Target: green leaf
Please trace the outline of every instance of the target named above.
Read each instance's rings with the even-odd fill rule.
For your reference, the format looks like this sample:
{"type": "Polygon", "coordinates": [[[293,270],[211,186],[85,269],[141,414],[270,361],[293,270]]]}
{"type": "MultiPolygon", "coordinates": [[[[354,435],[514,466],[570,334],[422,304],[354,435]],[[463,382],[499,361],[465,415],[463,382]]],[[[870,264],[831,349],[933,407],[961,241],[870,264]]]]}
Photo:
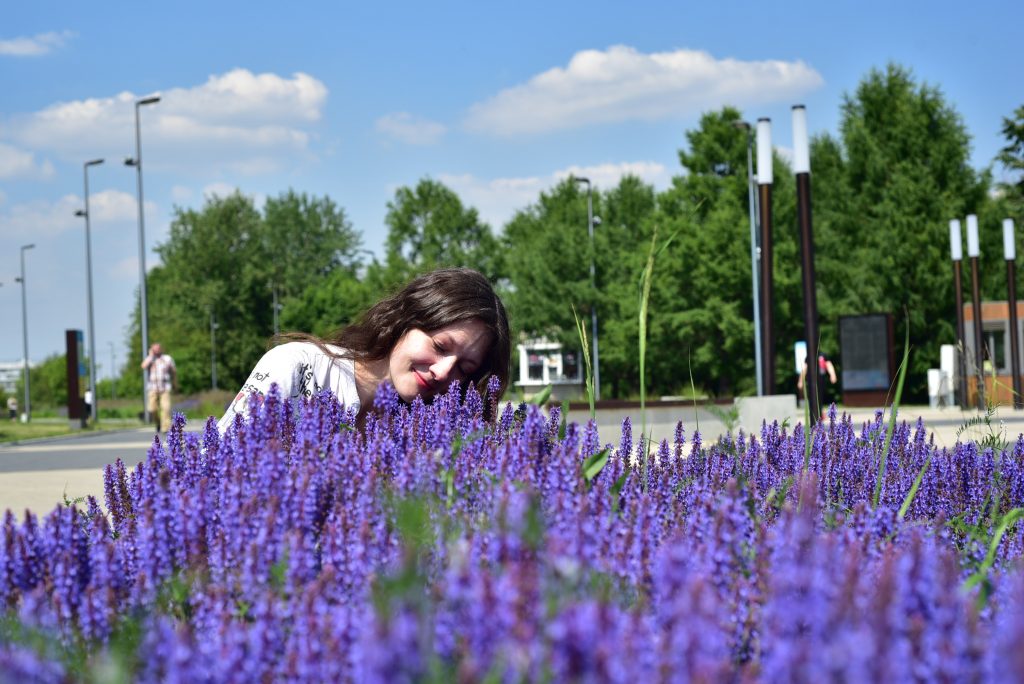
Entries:
{"type": "Polygon", "coordinates": [[[590,410],[591,418],[596,420],[595,395],[593,372],[586,328],[576,312],[574,304],[571,306],[578,335],[582,350],[585,367],[585,384],[590,410]]]}
{"type": "Polygon", "coordinates": [[[552,393],[553,389],[552,385],[548,385],[537,394],[529,400],[529,403],[542,407],[547,403],[552,393]]]}
{"type": "Polygon", "coordinates": [[[610,453],[607,448],[583,460],[582,472],[586,482],[590,483],[601,471],[607,463],[610,453]]]}
{"type": "Polygon", "coordinates": [[[872,501],[873,507],[877,508],[886,471],[887,461],[895,428],[897,415],[901,399],[907,368],[910,348],[909,339],[909,315],[906,327],[904,352],[898,375],[896,390],[890,410],[889,426],[885,438],[881,455],[878,475],[872,501]]]}
{"type": "Polygon", "coordinates": [[[564,441],[567,428],[567,419],[570,407],[568,400],[564,400],[561,406],[560,421],[558,431],[558,441],[564,441]]]}
{"type": "Polygon", "coordinates": [[[619,496],[631,472],[628,466],[623,473],[615,482],[610,489],[610,494],[613,498],[613,506],[617,509],[619,496]]]}
{"type": "MultiPolygon", "coordinates": [[[[988,572],[994,564],[999,545],[1006,532],[1024,516],[1024,508],[1014,508],[1007,512],[1001,519],[989,543],[988,551],[984,560],[979,569],[965,581],[963,586],[966,591],[979,584],[986,585],[988,581],[988,572]]],[[[987,591],[983,591],[978,601],[983,605],[987,598],[987,591]]]]}
{"type": "Polygon", "coordinates": [[[930,450],[924,464],[917,475],[898,513],[898,519],[902,520],[905,516],[911,506],[926,473],[930,466],[934,450],[930,450]]]}

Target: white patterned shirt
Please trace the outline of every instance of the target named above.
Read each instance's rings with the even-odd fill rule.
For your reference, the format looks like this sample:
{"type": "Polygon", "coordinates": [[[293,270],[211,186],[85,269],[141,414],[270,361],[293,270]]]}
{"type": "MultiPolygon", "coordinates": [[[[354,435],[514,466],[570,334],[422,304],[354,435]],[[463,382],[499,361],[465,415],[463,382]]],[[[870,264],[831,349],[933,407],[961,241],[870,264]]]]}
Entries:
{"type": "MultiPolygon", "coordinates": [[[[262,402],[272,383],[278,384],[281,399],[290,399],[297,408],[302,398],[309,398],[325,389],[330,390],[342,405],[358,413],[360,405],[355,378],[354,362],[350,359],[337,358],[328,354],[311,342],[291,342],[273,348],[262,357],[218,423],[218,431],[223,434],[232,423],[236,414],[247,417],[249,401],[262,402]]],[[[328,349],[337,354],[344,353],[341,348],[327,344],[328,349]]]]}

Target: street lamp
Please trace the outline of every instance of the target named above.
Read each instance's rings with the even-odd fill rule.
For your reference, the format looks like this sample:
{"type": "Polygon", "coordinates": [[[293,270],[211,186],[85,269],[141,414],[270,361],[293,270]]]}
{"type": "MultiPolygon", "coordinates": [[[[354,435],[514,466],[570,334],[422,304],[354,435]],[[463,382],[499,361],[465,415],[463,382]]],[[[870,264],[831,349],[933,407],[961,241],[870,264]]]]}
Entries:
{"type": "Polygon", "coordinates": [[[598,322],[596,308],[595,249],[594,238],[594,229],[595,223],[600,223],[600,218],[593,216],[592,203],[592,184],[588,178],[580,177],[573,177],[573,182],[586,184],[587,192],[588,227],[590,262],[589,273],[593,299],[591,304],[593,361],[594,399],[600,400],[600,392],[599,351],[598,340],[598,322]]]}
{"type": "Polygon", "coordinates": [[[822,408],[820,404],[821,390],[819,386],[818,349],[819,335],[814,258],[814,246],[812,226],[809,141],[805,105],[793,105],[792,110],[794,157],[793,167],[796,179],[797,193],[797,215],[800,238],[804,303],[804,322],[807,351],[807,370],[804,383],[809,409],[809,421],[812,426],[818,421],[822,408]]]}
{"type": "Polygon", "coordinates": [[[771,120],[767,118],[759,118],[757,124],[757,180],[759,191],[758,205],[760,220],[760,277],[763,391],[770,396],[776,393],[775,346],[773,312],[773,256],[772,223],[773,150],[771,142],[771,120]]]}
{"type": "Polygon", "coordinates": [[[962,247],[961,224],[960,219],[950,219],[949,224],[951,257],[953,264],[955,298],[957,319],[957,378],[959,405],[962,408],[966,406],[967,387],[966,382],[965,359],[965,328],[963,312],[962,271],[962,247]]]}
{"type": "Polygon", "coordinates": [[[1024,397],[1022,397],[1020,370],[1017,306],[1015,266],[1015,238],[1014,223],[1012,219],[1006,218],[1003,222],[1004,254],[1007,267],[1007,271],[1011,358],[1011,366],[1014,409],[1018,410],[1024,408],[1024,397]]]}
{"type": "MultiPolygon", "coordinates": [[[[152,96],[135,101],[135,108],[136,156],[132,158],[126,158],[124,162],[126,166],[134,167],[137,172],[138,227],[139,239],[140,306],[140,322],[142,358],[146,357],[148,353],[148,321],[145,260],[144,213],[140,121],[140,107],[160,102],[160,96],[152,96]]],[[[148,425],[150,418],[148,404],[146,400],[147,370],[142,370],[143,390],[144,420],[148,425]]]]}
{"type": "Polygon", "coordinates": [[[219,326],[216,322],[213,310],[211,308],[210,313],[210,324],[211,346],[211,375],[212,389],[217,391],[218,387],[217,383],[216,360],[216,340],[215,331],[219,326]]]}
{"type": "Polygon", "coordinates": [[[88,170],[90,166],[98,165],[103,163],[104,159],[94,159],[84,163],[83,168],[85,209],[76,211],[75,215],[85,218],[86,263],[87,281],[88,321],[90,372],[89,387],[92,399],[90,403],[91,419],[95,424],[98,416],[98,397],[96,389],[96,373],[97,353],[95,345],[94,326],[93,292],[92,285],[90,219],[88,170]]]}
{"type": "Polygon", "coordinates": [[[271,282],[272,296],[273,326],[273,332],[275,337],[279,334],[280,330],[279,325],[279,316],[282,306],[279,302],[278,297],[278,286],[276,282],[271,282]]]}
{"type": "Polygon", "coordinates": [[[116,374],[115,351],[115,347],[113,341],[107,341],[110,349],[111,361],[110,369],[111,391],[111,398],[112,400],[116,398],[116,374]]]}
{"type": "Polygon", "coordinates": [[[747,143],[748,201],[750,224],[750,242],[751,248],[753,321],[755,348],[755,364],[757,395],[763,397],[764,391],[762,372],[759,288],[758,283],[760,251],[757,241],[757,226],[756,213],[757,201],[755,187],[755,177],[753,171],[753,131],[751,125],[745,121],[735,121],[735,126],[746,131],[747,143]]]}
{"type": "Polygon", "coordinates": [[[976,372],[978,380],[978,393],[977,397],[979,410],[985,410],[985,387],[983,373],[983,321],[980,296],[980,287],[978,269],[978,259],[980,255],[977,215],[971,214],[966,217],[967,231],[967,249],[970,260],[972,281],[972,302],[974,322],[975,356],[976,372]]]}
{"type": "Polygon", "coordinates": [[[34,244],[20,246],[20,278],[16,278],[17,282],[21,283],[22,289],[23,336],[24,372],[24,411],[23,415],[26,422],[31,421],[30,384],[29,361],[27,322],[27,310],[25,268],[25,251],[34,248],[34,244]]]}

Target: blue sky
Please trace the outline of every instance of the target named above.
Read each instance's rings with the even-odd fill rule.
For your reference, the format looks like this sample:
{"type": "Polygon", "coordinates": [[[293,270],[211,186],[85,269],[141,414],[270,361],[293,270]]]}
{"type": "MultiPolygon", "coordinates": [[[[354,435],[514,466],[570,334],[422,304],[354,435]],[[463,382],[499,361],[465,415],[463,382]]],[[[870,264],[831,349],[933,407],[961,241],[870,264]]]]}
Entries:
{"type": "Polygon", "coordinates": [[[712,3],[520,2],[269,3],[265,2],[68,3],[37,1],[6,6],[0,29],[0,337],[0,362],[22,359],[21,292],[17,283],[20,244],[37,244],[26,256],[30,359],[63,351],[64,328],[86,329],[84,222],[73,213],[83,205],[82,162],[97,157],[108,161],[90,170],[96,334],[101,377],[109,372],[112,342],[117,364],[124,360],[124,334],[139,279],[135,175],[121,160],[135,154],[133,99],[159,93],[163,101],[142,110],[147,266],[159,263],[151,249],[165,239],[175,206],[199,208],[205,195],[239,189],[258,201],[289,188],[330,197],[343,207],[368,248],[379,253],[385,235],[384,214],[396,188],[429,176],[449,184],[496,229],[545,189],[572,172],[590,176],[601,189],[613,186],[624,172],[636,173],[661,189],[680,171],[677,153],[702,112],[732,104],[749,120],[772,117],[774,143],[784,154],[790,146],[790,105],[806,104],[811,133],[837,132],[842,99],[868,71],[895,60],[941,91],[962,116],[973,141],[973,165],[988,166],[1001,145],[1000,121],[1024,102],[1024,81],[1017,33],[1024,10],[1015,2],[712,3]]]}

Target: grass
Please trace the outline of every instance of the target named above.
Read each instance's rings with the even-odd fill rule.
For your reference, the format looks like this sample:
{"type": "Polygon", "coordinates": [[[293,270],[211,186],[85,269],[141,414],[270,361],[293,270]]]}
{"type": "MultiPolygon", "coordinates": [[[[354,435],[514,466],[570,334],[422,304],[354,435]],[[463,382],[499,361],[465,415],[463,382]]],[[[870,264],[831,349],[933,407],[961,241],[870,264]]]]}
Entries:
{"type": "Polygon", "coordinates": [[[71,428],[67,419],[37,419],[27,423],[5,421],[0,424],[0,443],[16,442],[72,434],[85,434],[97,432],[116,430],[142,426],[137,419],[113,419],[101,420],[98,425],[91,425],[85,428],[71,428]]]}
{"type": "MultiPolygon", "coordinates": [[[[85,428],[71,427],[67,418],[56,417],[57,409],[50,407],[41,407],[33,412],[33,421],[25,423],[0,419],[0,444],[67,435],[85,434],[145,426],[138,417],[142,410],[142,402],[136,399],[101,399],[99,422],[85,428]]],[[[229,401],[234,397],[234,393],[226,390],[209,390],[193,396],[174,395],[174,410],[183,412],[192,424],[199,426],[209,416],[220,417],[229,401]]]]}

